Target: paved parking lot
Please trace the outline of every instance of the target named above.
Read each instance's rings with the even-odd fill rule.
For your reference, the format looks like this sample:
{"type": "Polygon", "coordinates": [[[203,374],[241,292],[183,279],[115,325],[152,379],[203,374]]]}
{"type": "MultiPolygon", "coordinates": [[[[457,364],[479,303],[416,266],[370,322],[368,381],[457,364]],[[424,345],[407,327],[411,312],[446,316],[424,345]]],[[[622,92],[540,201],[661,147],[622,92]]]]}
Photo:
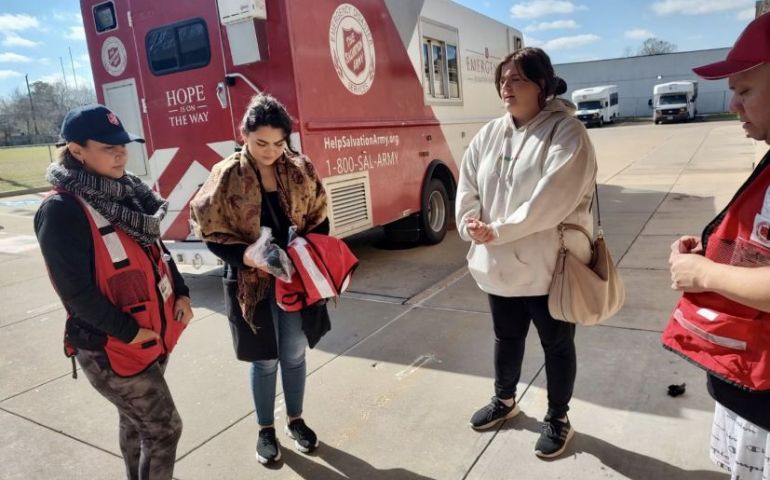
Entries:
{"type": "MultiPolygon", "coordinates": [[[[544,361],[535,333],[530,334],[519,393],[523,414],[493,431],[478,434],[468,427],[469,415],[492,396],[492,330],[486,300],[464,270],[466,246],[453,232],[438,246],[398,249],[384,243],[378,230],[349,240],[362,262],[351,291],[332,312],[333,329],[309,355],[305,417],[323,442],[317,452],[308,456],[295,452],[285,438],[284,459],[276,468],[262,468],[254,458],[256,426],[248,385],[248,366],[234,359],[217,272],[185,274],[193,294],[196,316],[179,345],[167,373],[184,424],[175,477],[179,479],[515,479],[723,479],[707,456],[713,402],[705,391],[705,374],[659,347],[658,336],[678,295],[668,289],[667,248],[678,235],[696,233],[723,206],[751,171],[755,145],[742,136],[738,122],[710,122],[675,125],[630,124],[589,130],[598,152],[601,206],[607,240],[627,283],[627,306],[605,326],[578,329],[578,377],[570,418],[578,433],[563,458],[544,462],[532,454],[546,406],[544,361]],[[667,385],[687,383],[687,393],[675,399],[666,395],[667,385]]],[[[124,475],[117,440],[117,412],[82,379],[74,380],[60,347],[64,313],[51,287],[33,235],[32,219],[41,195],[0,198],[0,479],[115,479],[124,475]]],[[[277,427],[284,425],[279,386],[277,427]]]]}

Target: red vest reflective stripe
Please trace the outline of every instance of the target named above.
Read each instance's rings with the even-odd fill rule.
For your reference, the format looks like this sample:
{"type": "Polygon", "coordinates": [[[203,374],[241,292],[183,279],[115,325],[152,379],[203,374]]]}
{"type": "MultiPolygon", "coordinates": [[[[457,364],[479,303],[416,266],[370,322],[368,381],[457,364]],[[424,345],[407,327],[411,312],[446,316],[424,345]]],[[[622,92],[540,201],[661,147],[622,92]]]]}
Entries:
{"type": "Polygon", "coordinates": [[[284,311],[295,312],[328,298],[337,297],[348,288],[351,276],[358,264],[358,260],[343,241],[331,236],[311,233],[303,237],[297,237],[290,242],[287,248],[287,253],[293,264],[295,271],[290,282],[285,282],[276,278],[276,302],[284,311]]]}
{"type": "Polygon", "coordinates": [[[138,344],[129,344],[108,335],[105,351],[112,369],[118,376],[132,376],[142,372],[160,356],[172,351],[185,326],[174,319],[175,295],[171,294],[164,303],[155,277],[165,275],[171,281],[173,277],[159,244],[152,245],[148,252],[121,229],[113,226],[86,202],[79,197],[73,195],[83,207],[90,224],[94,247],[95,275],[98,288],[111,303],[133,317],[141,328],[147,328],[159,333],[162,339],[138,344]]]}
{"type": "MultiPolygon", "coordinates": [[[[692,294],[687,292],[680,299],[662,336],[664,346],[683,356],[722,379],[752,390],[770,390],[770,314],[738,303],[712,292],[692,294]]],[[[732,201],[721,221],[714,227],[707,241],[705,256],[718,263],[747,267],[757,267],[770,265],[770,168],[765,168],[764,161],[761,170],[732,201]]]]}

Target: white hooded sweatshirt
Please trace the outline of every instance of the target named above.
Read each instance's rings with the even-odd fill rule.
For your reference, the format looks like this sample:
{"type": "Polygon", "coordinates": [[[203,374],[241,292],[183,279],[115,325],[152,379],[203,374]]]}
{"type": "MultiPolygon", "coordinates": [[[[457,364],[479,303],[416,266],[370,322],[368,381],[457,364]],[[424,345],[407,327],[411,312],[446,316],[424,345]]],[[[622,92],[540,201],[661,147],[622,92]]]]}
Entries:
{"type": "MultiPolygon", "coordinates": [[[[516,128],[509,113],[484,125],[472,140],[463,158],[456,200],[456,220],[460,236],[467,241],[471,241],[465,219],[476,218],[491,225],[496,238],[485,245],[472,243],[467,256],[469,270],[479,287],[486,293],[507,297],[544,295],[548,293],[559,249],[558,223],[564,222],[579,224],[592,233],[593,221],[590,211],[597,171],[594,150],[584,126],[572,116],[575,108],[569,102],[556,98],[550,100],[542,111],[528,123],[516,128]]],[[[567,230],[565,234],[567,247],[587,264],[590,259],[590,242],[580,232],[567,230]]]]}

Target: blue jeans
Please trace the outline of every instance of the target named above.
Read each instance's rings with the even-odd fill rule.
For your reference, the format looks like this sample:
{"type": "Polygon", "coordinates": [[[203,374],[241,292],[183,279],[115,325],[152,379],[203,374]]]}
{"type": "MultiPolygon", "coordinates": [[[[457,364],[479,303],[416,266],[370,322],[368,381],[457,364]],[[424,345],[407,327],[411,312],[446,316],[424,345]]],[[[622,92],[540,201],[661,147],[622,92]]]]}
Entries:
{"type": "Polygon", "coordinates": [[[300,417],[302,413],[306,376],[305,352],[307,344],[307,340],[302,328],[302,318],[299,312],[286,312],[280,309],[273,299],[271,303],[271,310],[276,333],[279,358],[252,362],[251,375],[251,383],[258,424],[262,426],[271,426],[274,422],[277,370],[280,362],[284,398],[286,406],[287,417],[300,417]]]}

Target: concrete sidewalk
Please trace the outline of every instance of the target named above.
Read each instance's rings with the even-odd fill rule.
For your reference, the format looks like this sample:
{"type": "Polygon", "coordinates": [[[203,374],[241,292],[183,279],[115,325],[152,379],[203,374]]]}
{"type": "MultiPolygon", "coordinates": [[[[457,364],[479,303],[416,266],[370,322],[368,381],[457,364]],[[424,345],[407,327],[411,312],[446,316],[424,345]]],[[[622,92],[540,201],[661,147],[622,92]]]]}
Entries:
{"type": "MultiPolygon", "coordinates": [[[[604,326],[577,329],[578,379],[569,417],[578,432],[563,458],[542,462],[532,452],[547,405],[542,351],[532,327],[518,395],[523,414],[492,431],[477,433],[468,427],[469,416],[493,395],[492,332],[486,299],[463,269],[466,246],[451,232],[442,245],[395,251],[380,248],[376,232],[350,241],[362,261],[351,294],[332,310],[333,329],[308,356],[308,378],[304,416],[323,441],[317,452],[309,456],[294,451],[290,440],[281,434],[284,460],[274,468],[262,468],[254,458],[256,426],[248,384],[248,366],[234,359],[218,278],[214,275],[186,274],[194,297],[196,316],[175,352],[167,376],[184,424],[175,477],[179,479],[537,479],[727,479],[707,458],[713,403],[705,390],[705,373],[660,348],[659,335],[678,296],[670,288],[667,260],[670,243],[681,234],[696,234],[726,203],[751,170],[755,146],[742,135],[737,121],[662,126],[638,125],[590,130],[600,159],[600,193],[604,231],[627,286],[628,298],[625,309],[604,326]],[[687,383],[687,393],[675,399],[666,395],[667,385],[687,383]]],[[[69,363],[61,354],[62,310],[50,286],[32,235],[31,219],[40,196],[26,196],[0,201],[0,440],[0,479],[124,479],[118,445],[116,411],[82,379],[71,380],[69,363]]],[[[282,429],[285,421],[279,392],[276,427],[282,429]]]]}

